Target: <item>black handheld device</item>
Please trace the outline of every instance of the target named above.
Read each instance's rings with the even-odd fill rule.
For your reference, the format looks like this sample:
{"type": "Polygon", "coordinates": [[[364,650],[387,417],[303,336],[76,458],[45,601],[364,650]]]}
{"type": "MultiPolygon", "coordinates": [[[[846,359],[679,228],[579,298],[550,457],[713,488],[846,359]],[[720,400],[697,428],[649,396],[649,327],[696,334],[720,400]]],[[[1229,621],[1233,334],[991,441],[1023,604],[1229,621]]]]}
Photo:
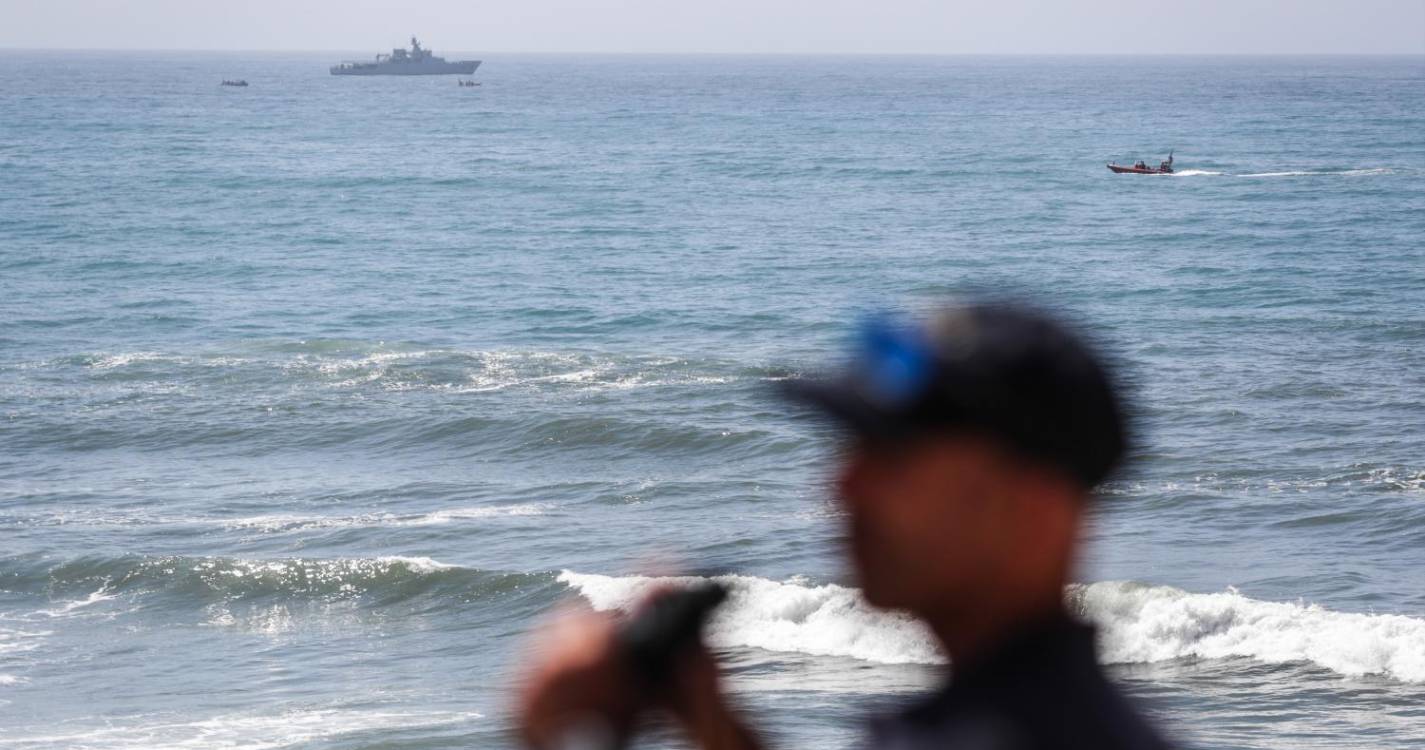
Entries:
{"type": "Polygon", "coordinates": [[[654,598],[622,625],[617,634],[618,643],[624,658],[645,692],[654,693],[660,691],[671,677],[674,658],[682,651],[698,642],[703,626],[712,613],[727,597],[727,588],[721,584],[709,581],[687,588],[666,592],[654,598]]]}
{"type": "MultiPolygon", "coordinates": [[[[646,603],[618,626],[615,635],[618,653],[644,697],[656,697],[666,690],[673,675],[675,658],[682,652],[698,643],[704,625],[711,614],[727,597],[727,588],[721,584],[709,581],[686,588],[662,592],[646,603]]],[[[609,725],[590,716],[584,721],[568,730],[558,746],[563,750],[620,750],[628,746],[634,727],[609,725]]]]}

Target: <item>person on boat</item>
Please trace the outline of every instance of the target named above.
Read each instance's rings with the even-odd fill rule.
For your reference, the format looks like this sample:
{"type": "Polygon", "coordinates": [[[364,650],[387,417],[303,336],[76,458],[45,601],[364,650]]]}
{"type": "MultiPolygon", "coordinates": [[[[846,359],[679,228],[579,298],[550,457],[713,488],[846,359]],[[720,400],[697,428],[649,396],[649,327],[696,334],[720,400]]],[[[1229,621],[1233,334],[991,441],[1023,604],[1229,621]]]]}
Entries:
{"type": "Polygon", "coordinates": [[[1146,162],[1140,159],[1135,163],[1134,167],[1137,169],[1147,169],[1146,162]]]}
{"type": "MultiPolygon", "coordinates": [[[[1169,746],[1098,666],[1093,628],[1076,620],[1065,603],[1065,589],[1079,551],[1081,528],[1093,510],[1094,488],[1114,471],[1128,447],[1126,412],[1106,367],[1080,337],[1039,310],[1019,305],[982,302],[953,308],[918,323],[881,318],[865,324],[849,368],[831,378],[790,380],[785,393],[843,426],[846,443],[835,491],[845,515],[849,556],[864,597],[870,604],[907,613],[924,622],[950,660],[954,677],[934,693],[871,723],[864,749],[1164,750],[1169,746]]],[[[687,644],[652,689],[620,646],[618,622],[609,615],[584,611],[557,620],[521,687],[516,715],[521,739],[531,749],[559,748],[582,728],[618,744],[650,710],[671,714],[697,747],[709,750],[758,750],[762,740],[730,703],[713,652],[697,641],[687,644]]]]}

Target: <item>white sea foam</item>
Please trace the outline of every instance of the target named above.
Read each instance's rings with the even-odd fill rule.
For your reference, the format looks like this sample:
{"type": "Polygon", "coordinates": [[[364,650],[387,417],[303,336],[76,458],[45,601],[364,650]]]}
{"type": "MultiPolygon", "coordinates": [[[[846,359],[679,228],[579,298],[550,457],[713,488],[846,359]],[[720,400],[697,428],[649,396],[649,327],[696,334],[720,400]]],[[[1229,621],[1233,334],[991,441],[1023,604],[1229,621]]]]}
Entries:
{"type": "Polygon", "coordinates": [[[52,618],[58,618],[68,616],[78,611],[100,603],[114,599],[116,595],[108,590],[107,584],[94,592],[84,599],[66,602],[55,608],[38,611],[36,614],[52,618]]]}
{"type": "MultiPolygon", "coordinates": [[[[342,389],[374,387],[389,391],[433,390],[454,393],[478,393],[520,388],[563,388],[598,391],[686,385],[715,385],[736,381],[736,376],[695,371],[685,360],[671,357],[602,357],[567,352],[507,350],[424,349],[405,351],[341,351],[232,355],[209,352],[185,354],[144,351],[95,354],[85,358],[84,365],[94,370],[115,370],[152,362],[182,368],[254,368],[279,372],[298,379],[314,379],[322,387],[342,389]]],[[[183,374],[175,373],[169,377],[182,378],[183,374]]],[[[150,383],[149,390],[162,386],[150,383]]],[[[53,365],[53,361],[36,365],[53,365]]]]}
{"type": "MultiPolygon", "coordinates": [[[[815,586],[744,576],[721,576],[714,579],[729,587],[730,598],[709,624],[709,636],[717,645],[759,648],[770,651],[795,652],[821,656],[839,656],[884,663],[937,663],[941,660],[932,637],[925,628],[907,616],[875,610],[863,601],[856,590],[831,584],[815,586]]],[[[696,580],[691,578],[613,577],[562,571],[559,580],[577,589],[596,610],[609,610],[627,608],[654,586],[685,585],[696,580]]]]}
{"type": "MultiPolygon", "coordinates": [[[[1407,682],[1425,682],[1425,619],[1404,616],[1334,612],[1312,604],[1253,600],[1234,591],[1198,595],[1170,587],[1121,582],[1101,582],[1071,586],[1066,595],[1082,614],[1100,626],[1102,659],[1109,663],[1157,662],[1186,658],[1247,658],[1267,663],[1308,662],[1347,676],[1380,675],[1407,682]]],[[[928,632],[905,615],[877,610],[864,603],[856,590],[833,585],[816,586],[741,576],[715,578],[730,587],[730,599],[710,625],[709,635],[719,645],[761,648],[765,650],[848,657],[882,663],[937,663],[942,660],[928,632]]],[[[596,610],[624,609],[654,586],[686,585],[692,578],[609,577],[564,571],[558,579],[575,588],[596,610]]]]}
{"type": "Polygon", "coordinates": [[[113,719],[105,726],[82,729],[76,728],[41,734],[27,734],[13,730],[0,735],[0,748],[102,747],[111,750],[271,750],[331,742],[346,736],[392,728],[410,729],[424,727],[438,730],[482,718],[480,714],[471,712],[401,712],[352,709],[309,709],[270,714],[236,714],[193,720],[162,714],[139,715],[130,719],[113,719]]]}
{"type": "Polygon", "coordinates": [[[1403,466],[1388,466],[1368,467],[1356,465],[1338,470],[1322,476],[1300,478],[1224,477],[1214,473],[1206,473],[1187,478],[1152,481],[1109,481],[1099,491],[1106,495],[1140,495],[1187,492],[1238,492],[1305,493],[1330,487],[1371,487],[1408,493],[1425,492],[1425,470],[1403,466]]]}
{"type": "Polygon", "coordinates": [[[437,525],[463,520],[483,519],[497,517],[520,517],[546,515],[550,506],[534,503],[503,506],[456,508],[436,511],[411,518],[400,520],[397,525],[437,525]]]}
{"type": "Polygon", "coordinates": [[[1223,172],[1206,170],[1190,169],[1172,172],[1172,174],[1176,176],[1219,176],[1224,174],[1223,172]]]}
{"type": "Polygon", "coordinates": [[[442,563],[428,557],[420,556],[383,556],[376,559],[378,563],[387,564],[398,563],[405,566],[414,572],[425,574],[439,571],[456,569],[458,566],[442,563]]]}
{"type": "MultiPolygon", "coordinates": [[[[86,611],[92,606],[116,599],[117,595],[108,589],[108,583],[84,598],[60,603],[56,606],[24,613],[10,613],[0,615],[0,621],[31,623],[43,622],[63,618],[90,616],[94,614],[86,611]]],[[[0,630],[0,653],[6,652],[6,643],[15,645],[25,638],[41,637],[49,633],[34,633],[0,630]]],[[[107,620],[117,617],[119,613],[111,611],[96,613],[107,620]]]]}
{"type": "Polygon", "coordinates": [[[99,356],[88,365],[94,369],[104,370],[125,367],[136,363],[150,361],[157,361],[166,359],[165,355],[158,352],[143,351],[139,352],[121,353],[99,356]]]}
{"type": "Polygon", "coordinates": [[[281,577],[302,574],[312,577],[336,580],[346,577],[379,574],[387,572],[395,566],[402,566],[416,573],[422,574],[455,568],[427,557],[384,556],[375,558],[350,558],[316,559],[292,558],[275,560],[215,558],[206,558],[196,562],[194,572],[237,578],[269,575],[281,577]]]}
{"type": "Polygon", "coordinates": [[[225,520],[221,522],[225,528],[237,530],[254,530],[267,533],[277,533],[316,529],[359,527],[397,527],[439,525],[462,521],[506,517],[540,516],[546,514],[550,506],[532,503],[500,506],[482,506],[446,509],[417,514],[372,513],[352,516],[336,516],[285,514],[264,515],[225,520]]]}
{"type": "Polygon", "coordinates": [[[615,390],[682,385],[706,385],[733,382],[733,377],[688,372],[678,369],[683,361],[672,358],[652,358],[623,361],[608,359],[596,359],[556,353],[533,353],[491,352],[479,356],[481,367],[470,374],[467,384],[452,387],[455,392],[487,392],[519,387],[536,387],[550,385],[576,385],[582,390],[615,390]]]}
{"type": "MultiPolygon", "coordinates": [[[[22,665],[27,662],[27,658],[17,656],[22,653],[35,650],[47,636],[52,635],[52,631],[25,631],[0,628],[0,665],[11,667],[22,665]]],[[[28,682],[26,678],[14,674],[0,673],[0,687],[12,686],[28,682]]],[[[0,700],[0,705],[5,705],[8,701],[0,700]]],[[[4,733],[0,731],[0,739],[4,738],[4,733]]]]}
{"type": "MultiPolygon", "coordinates": [[[[123,368],[138,364],[151,363],[185,366],[198,365],[208,367],[230,367],[252,363],[251,359],[241,357],[213,355],[191,355],[167,353],[154,351],[137,351],[133,352],[99,353],[86,358],[85,364],[91,369],[106,370],[123,368]]],[[[53,366],[57,361],[51,360],[39,366],[53,366]]]]}
{"type": "Polygon", "coordinates": [[[438,389],[461,393],[474,393],[547,386],[575,386],[583,390],[614,390],[673,385],[719,384],[733,381],[731,377],[680,371],[681,359],[663,357],[636,358],[624,360],[556,352],[524,351],[457,351],[434,350],[394,354],[379,354],[361,358],[322,363],[318,369],[328,374],[357,370],[362,373],[333,385],[348,386],[377,381],[388,390],[438,389]],[[406,360],[434,359],[445,358],[460,362],[465,374],[464,382],[414,382],[402,377],[393,377],[389,365],[406,360]]]}
{"type": "Polygon", "coordinates": [[[484,519],[542,516],[548,514],[554,506],[543,503],[523,503],[502,505],[458,507],[419,513],[400,514],[385,512],[342,516],[334,515],[280,513],[230,518],[156,515],[143,511],[128,515],[98,514],[82,511],[59,510],[20,520],[26,525],[144,526],[171,525],[217,526],[231,530],[251,530],[268,533],[280,533],[315,529],[430,526],[484,519]]]}
{"type": "Polygon", "coordinates": [[[31,631],[0,629],[0,655],[30,651],[38,647],[41,640],[52,634],[52,631],[31,631]]]}
{"type": "Polygon", "coordinates": [[[1379,467],[1370,470],[1366,476],[1360,480],[1362,484],[1380,486],[1405,492],[1425,492],[1425,470],[1419,470],[1396,467],[1379,467]]]}

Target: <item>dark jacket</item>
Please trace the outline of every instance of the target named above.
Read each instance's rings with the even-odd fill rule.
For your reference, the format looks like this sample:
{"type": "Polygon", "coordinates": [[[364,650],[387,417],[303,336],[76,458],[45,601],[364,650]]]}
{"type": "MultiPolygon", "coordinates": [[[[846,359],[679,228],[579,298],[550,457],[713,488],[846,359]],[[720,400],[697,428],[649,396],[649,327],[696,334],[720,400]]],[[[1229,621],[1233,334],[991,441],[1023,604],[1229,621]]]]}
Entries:
{"type": "Polygon", "coordinates": [[[875,750],[1041,750],[1051,748],[1070,750],[1166,750],[1169,746],[1108,679],[1097,663],[1093,628],[1061,618],[1029,628],[1006,640],[994,653],[956,672],[947,688],[895,715],[873,722],[869,746],[875,750]]]}

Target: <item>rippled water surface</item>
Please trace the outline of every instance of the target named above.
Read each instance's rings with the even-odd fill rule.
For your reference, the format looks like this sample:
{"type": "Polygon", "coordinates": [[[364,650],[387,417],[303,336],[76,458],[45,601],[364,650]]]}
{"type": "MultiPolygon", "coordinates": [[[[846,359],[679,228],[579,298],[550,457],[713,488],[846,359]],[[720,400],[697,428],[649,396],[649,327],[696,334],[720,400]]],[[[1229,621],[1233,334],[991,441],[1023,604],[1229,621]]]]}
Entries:
{"type": "Polygon", "coordinates": [[[473,89],[447,79],[345,79],[326,76],[324,56],[1,52],[0,57],[0,622],[0,748],[212,748],[509,747],[507,690],[523,633],[562,597],[616,609],[673,567],[724,571],[734,596],[712,628],[741,694],[788,747],[848,747],[860,716],[934,682],[941,659],[917,624],[862,605],[840,561],[836,509],[825,493],[831,434],[771,399],[768,384],[834,359],[857,313],[880,306],[922,307],[969,288],[1016,288],[1078,312],[1114,348],[1141,407],[1143,441],[1131,472],[1108,485],[1072,604],[1103,627],[1102,654],[1117,676],[1191,747],[1410,747],[1425,744],[1425,65],[1421,58],[940,58],[510,57],[487,60],[473,89]],[[1112,176],[1103,162],[1161,159],[1174,148],[1178,176],[1112,176]]]}

